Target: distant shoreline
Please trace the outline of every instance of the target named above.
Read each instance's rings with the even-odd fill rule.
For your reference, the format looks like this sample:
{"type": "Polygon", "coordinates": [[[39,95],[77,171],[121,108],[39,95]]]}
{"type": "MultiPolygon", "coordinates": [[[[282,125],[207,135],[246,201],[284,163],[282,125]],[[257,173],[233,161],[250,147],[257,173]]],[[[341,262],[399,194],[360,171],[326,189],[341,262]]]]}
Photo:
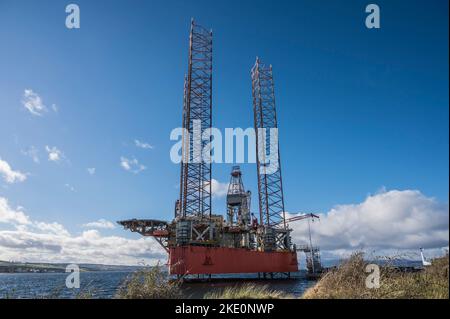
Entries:
{"type": "MultiPolygon", "coordinates": [[[[70,263],[39,263],[17,262],[12,262],[0,261],[0,274],[3,273],[11,274],[12,273],[66,273],[66,268],[70,263]]],[[[143,267],[141,266],[128,266],[114,265],[92,264],[78,264],[81,272],[88,272],[111,271],[134,271],[143,267]]]]}
{"type": "MultiPolygon", "coordinates": [[[[0,274],[5,273],[11,274],[14,273],[66,273],[66,267],[71,263],[49,263],[27,262],[15,262],[1,261],[0,259],[0,274]]],[[[79,266],[81,272],[117,271],[128,271],[132,272],[143,268],[145,266],[116,265],[76,263],[74,263],[79,266]]],[[[398,266],[410,266],[421,267],[421,261],[417,260],[405,260],[399,259],[395,261],[398,266]]],[[[341,264],[336,260],[323,266],[331,267],[341,264]]],[[[382,266],[385,261],[380,260],[375,262],[381,264],[382,266]]]]}

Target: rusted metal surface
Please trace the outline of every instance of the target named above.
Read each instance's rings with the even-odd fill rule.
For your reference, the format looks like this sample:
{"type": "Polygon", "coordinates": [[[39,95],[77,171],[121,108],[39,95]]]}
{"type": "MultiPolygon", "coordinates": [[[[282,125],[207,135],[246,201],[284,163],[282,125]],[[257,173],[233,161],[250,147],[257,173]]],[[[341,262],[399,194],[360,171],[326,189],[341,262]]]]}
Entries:
{"type": "Polygon", "coordinates": [[[214,274],[237,273],[283,273],[296,272],[298,268],[297,252],[285,251],[263,252],[254,250],[233,248],[219,247],[178,246],[180,247],[170,247],[169,259],[170,273],[174,275],[214,274]]]}

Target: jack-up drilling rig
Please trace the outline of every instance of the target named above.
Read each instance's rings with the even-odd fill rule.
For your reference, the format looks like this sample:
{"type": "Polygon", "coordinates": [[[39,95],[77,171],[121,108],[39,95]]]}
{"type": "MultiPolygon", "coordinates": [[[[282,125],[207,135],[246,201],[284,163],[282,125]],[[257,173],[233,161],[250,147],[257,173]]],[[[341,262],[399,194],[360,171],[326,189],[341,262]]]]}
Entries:
{"type": "MultiPolygon", "coordinates": [[[[170,274],[181,276],[190,275],[205,275],[230,273],[287,274],[298,271],[297,249],[291,242],[290,230],[285,216],[280,157],[277,138],[275,144],[269,134],[256,134],[259,212],[259,222],[250,211],[250,203],[251,193],[244,189],[241,170],[238,166],[233,167],[227,197],[227,219],[212,212],[211,162],[204,161],[205,145],[211,141],[202,140],[200,146],[193,141],[192,135],[195,130],[199,130],[200,134],[212,127],[212,32],[198,25],[192,20],[190,34],[188,70],[184,85],[182,125],[185,133],[182,138],[182,156],[180,180],[180,194],[175,206],[173,222],[154,220],[128,220],[117,222],[127,229],[156,239],[169,254],[169,268],[170,274]],[[275,146],[276,151],[275,171],[268,172],[267,156],[275,146]]],[[[272,67],[263,65],[258,58],[251,71],[255,133],[277,128],[277,122],[272,67]]]]}

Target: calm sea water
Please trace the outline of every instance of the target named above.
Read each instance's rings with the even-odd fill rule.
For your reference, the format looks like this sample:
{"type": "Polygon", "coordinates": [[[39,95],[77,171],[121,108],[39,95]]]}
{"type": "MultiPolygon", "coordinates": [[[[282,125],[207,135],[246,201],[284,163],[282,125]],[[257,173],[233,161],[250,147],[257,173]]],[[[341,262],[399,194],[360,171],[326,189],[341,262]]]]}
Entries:
{"type": "MultiPolygon", "coordinates": [[[[115,271],[113,272],[82,272],[80,275],[80,289],[69,289],[65,287],[66,273],[0,273],[0,298],[74,298],[83,293],[89,292],[92,298],[99,298],[106,299],[113,298],[121,283],[132,273],[127,271],[115,271]]],[[[304,273],[299,272],[296,279],[283,279],[261,280],[248,276],[241,276],[237,279],[226,277],[215,278],[211,281],[207,282],[194,282],[184,283],[182,287],[185,296],[192,298],[202,298],[205,293],[212,291],[219,291],[227,287],[241,285],[244,283],[253,283],[257,285],[267,285],[272,289],[281,291],[298,296],[302,295],[305,290],[315,283],[304,278],[304,273]]]]}

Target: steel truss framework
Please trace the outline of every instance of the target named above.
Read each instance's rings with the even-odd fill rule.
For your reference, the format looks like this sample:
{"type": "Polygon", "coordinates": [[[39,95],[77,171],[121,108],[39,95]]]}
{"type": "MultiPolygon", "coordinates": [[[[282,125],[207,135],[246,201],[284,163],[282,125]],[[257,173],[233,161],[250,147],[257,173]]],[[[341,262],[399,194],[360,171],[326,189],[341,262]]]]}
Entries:
{"type": "Polygon", "coordinates": [[[270,128],[277,128],[277,119],[275,102],[274,85],[272,71],[272,65],[268,66],[261,64],[258,57],[254,66],[251,71],[253,100],[254,120],[254,124],[256,133],[257,157],[257,167],[258,185],[260,218],[261,222],[270,227],[286,229],[285,215],[282,182],[280,157],[278,143],[278,138],[275,138],[277,145],[271,147],[270,128]],[[277,170],[271,174],[267,171],[266,158],[272,149],[278,150],[277,158],[278,162],[277,170]],[[265,134],[258,134],[259,129],[264,129],[265,134]]]}
{"type": "Polygon", "coordinates": [[[165,221],[156,220],[148,219],[139,220],[135,219],[120,221],[117,222],[125,228],[130,230],[130,231],[139,233],[143,236],[150,236],[154,237],[161,246],[169,253],[168,243],[168,239],[165,234],[161,236],[157,234],[158,231],[163,232],[167,231],[168,223],[165,221]]]}
{"type": "Polygon", "coordinates": [[[245,190],[242,179],[242,173],[239,166],[233,166],[230,181],[228,186],[227,197],[227,203],[228,223],[233,224],[235,217],[237,222],[244,223],[248,223],[250,220],[249,212],[250,210],[250,198],[249,194],[245,190]]]}
{"type": "Polygon", "coordinates": [[[183,127],[188,136],[183,136],[181,172],[180,185],[180,216],[187,217],[195,216],[203,218],[209,218],[211,214],[211,162],[204,160],[203,156],[211,153],[205,147],[211,140],[194,141],[193,135],[195,123],[201,123],[200,134],[211,128],[212,124],[212,32],[196,24],[192,20],[190,35],[189,58],[188,74],[185,79],[183,111],[183,127]]]}

